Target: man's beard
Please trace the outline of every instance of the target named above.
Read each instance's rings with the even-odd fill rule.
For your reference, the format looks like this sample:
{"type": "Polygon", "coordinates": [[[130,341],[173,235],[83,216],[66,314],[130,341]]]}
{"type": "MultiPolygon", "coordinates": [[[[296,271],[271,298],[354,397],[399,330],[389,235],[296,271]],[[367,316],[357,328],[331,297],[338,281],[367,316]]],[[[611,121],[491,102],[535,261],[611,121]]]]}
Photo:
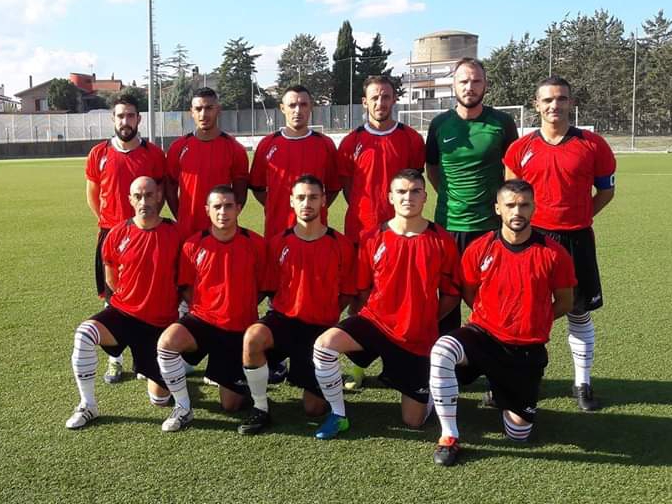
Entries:
{"type": "Polygon", "coordinates": [[[474,108],[478,106],[482,103],[484,96],[485,93],[482,93],[476,102],[466,103],[463,101],[457,96],[456,97],[457,102],[464,107],[469,109],[474,108]]]}
{"type": "Polygon", "coordinates": [[[120,140],[124,142],[128,142],[137,136],[138,130],[136,126],[136,128],[124,127],[126,128],[119,129],[115,128],[115,134],[120,140]],[[130,133],[126,132],[130,131],[130,133]]]}

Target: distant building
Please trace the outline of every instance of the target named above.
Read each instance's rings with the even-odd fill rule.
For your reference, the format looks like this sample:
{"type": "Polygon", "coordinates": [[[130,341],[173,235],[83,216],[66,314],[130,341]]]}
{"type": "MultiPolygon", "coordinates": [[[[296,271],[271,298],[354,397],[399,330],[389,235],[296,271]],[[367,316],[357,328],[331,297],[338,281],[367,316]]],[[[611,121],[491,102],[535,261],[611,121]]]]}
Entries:
{"type": "MultiPolygon", "coordinates": [[[[100,102],[99,92],[115,92],[119,91],[124,87],[121,80],[114,79],[114,75],[109,79],[97,80],[95,73],[91,74],[69,73],[69,80],[77,87],[79,94],[77,112],[86,112],[94,108],[99,108],[100,102]]],[[[49,110],[47,98],[49,88],[53,79],[41,83],[33,86],[32,76],[29,76],[29,88],[15,94],[15,96],[21,100],[21,112],[25,113],[48,112],[49,110]]]]}
{"type": "Polygon", "coordinates": [[[445,99],[451,99],[454,95],[452,87],[452,80],[455,62],[461,58],[466,57],[476,58],[478,54],[478,35],[462,31],[452,30],[446,30],[428,34],[416,39],[414,43],[411,61],[409,63],[409,69],[402,77],[402,83],[406,94],[400,99],[400,103],[425,104],[425,108],[430,108],[440,103],[445,99]]]}
{"type": "Polygon", "coordinates": [[[0,84],[0,113],[15,112],[17,111],[20,104],[20,102],[10,97],[5,95],[4,84],[0,84]]]}

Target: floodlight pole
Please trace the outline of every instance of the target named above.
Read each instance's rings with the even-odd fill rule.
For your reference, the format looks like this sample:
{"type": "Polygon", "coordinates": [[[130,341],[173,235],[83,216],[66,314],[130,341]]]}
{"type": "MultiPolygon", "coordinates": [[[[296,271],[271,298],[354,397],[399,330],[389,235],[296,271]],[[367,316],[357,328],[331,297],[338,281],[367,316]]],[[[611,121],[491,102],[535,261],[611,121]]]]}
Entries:
{"type": "Polygon", "coordinates": [[[148,28],[149,72],[148,95],[148,129],[149,141],[153,143],[155,140],[154,115],[154,57],[153,34],[153,0],[148,0],[148,28]]]}
{"type": "Polygon", "coordinates": [[[251,122],[252,136],[252,140],[254,143],[255,129],[255,125],[254,102],[254,74],[252,73],[250,74],[251,84],[251,122]]]}
{"type": "Polygon", "coordinates": [[[553,33],[549,34],[549,59],[548,72],[548,76],[551,77],[552,73],[552,45],[553,39],[552,34],[553,33]]]}
{"type": "Polygon", "coordinates": [[[353,58],[351,55],[349,59],[350,61],[350,69],[349,92],[350,96],[349,105],[349,129],[353,129],[353,121],[352,117],[353,113],[353,96],[352,98],[353,92],[353,58]]]}
{"type": "Polygon", "coordinates": [[[635,126],[636,104],[636,86],[637,64],[637,30],[636,28],[633,36],[634,48],[633,80],[632,97],[632,107],[631,130],[631,150],[635,150],[635,126]]]}

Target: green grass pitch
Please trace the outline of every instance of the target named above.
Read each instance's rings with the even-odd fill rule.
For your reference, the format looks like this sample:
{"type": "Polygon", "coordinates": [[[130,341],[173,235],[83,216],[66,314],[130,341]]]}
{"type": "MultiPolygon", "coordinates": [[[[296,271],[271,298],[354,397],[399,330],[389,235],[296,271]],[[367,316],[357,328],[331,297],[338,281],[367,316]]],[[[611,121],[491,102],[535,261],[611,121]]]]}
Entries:
{"type": "MultiPolygon", "coordinates": [[[[96,389],[102,416],[94,425],[79,432],[66,431],[64,423],[79,399],[69,363],[74,327],[102,306],[94,295],[92,275],[96,225],[85,204],[83,160],[0,161],[0,503],[37,502],[136,502],[362,502],[672,502],[672,317],[671,313],[672,245],[670,190],[672,186],[672,157],[668,155],[624,155],[619,157],[616,200],[597,218],[596,229],[606,306],[594,315],[598,332],[594,386],[605,407],[593,414],[579,413],[568,395],[573,372],[562,319],[554,329],[538,418],[531,442],[521,445],[505,440],[497,411],[478,407],[482,383],[464,390],[458,407],[464,452],[460,464],[452,468],[434,467],[431,456],[439,431],[435,416],[422,431],[405,428],[400,421],[399,396],[370,377],[364,392],[347,395],[352,430],[335,441],[321,442],[311,438],[316,424],[303,416],[299,392],[285,385],[270,389],[275,427],[266,435],[242,439],[234,430],[243,415],[220,412],[216,388],[203,386],[200,371],[189,379],[196,417],[191,429],[171,435],[160,432],[160,425],[170,410],[149,406],[144,385],[126,373],[123,383],[111,387],[102,383],[105,356],[101,353],[96,389]]],[[[242,216],[242,224],[259,231],[262,223],[259,205],[250,200],[242,216]]],[[[331,211],[332,223],[342,222],[344,202],[340,198],[331,211]]]]}

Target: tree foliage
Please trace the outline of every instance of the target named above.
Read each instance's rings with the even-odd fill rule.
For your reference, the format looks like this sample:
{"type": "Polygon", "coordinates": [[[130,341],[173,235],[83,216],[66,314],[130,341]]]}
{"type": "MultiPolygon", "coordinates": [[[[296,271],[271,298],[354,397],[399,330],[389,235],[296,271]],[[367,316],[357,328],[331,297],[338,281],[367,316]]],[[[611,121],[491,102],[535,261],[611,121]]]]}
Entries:
{"type": "Polygon", "coordinates": [[[351,99],[357,102],[360,94],[353,82],[353,94],[351,98],[350,93],[351,64],[354,75],[357,54],[355,41],[353,37],[351,24],[346,19],[343,23],[338,33],[337,46],[333,56],[334,63],[332,69],[333,82],[332,97],[332,104],[341,105],[349,104],[351,99]]]}
{"type": "Polygon", "coordinates": [[[189,111],[191,104],[191,100],[193,96],[193,80],[184,73],[183,73],[174,78],[172,85],[166,93],[163,99],[163,110],[168,111],[189,111]]]}
{"type": "Polygon", "coordinates": [[[47,95],[47,101],[50,110],[58,110],[72,112],[77,112],[79,108],[79,97],[80,93],[77,87],[70,80],[62,78],[56,78],[51,81],[47,95]]]}
{"type": "Polygon", "coordinates": [[[389,77],[394,84],[397,95],[403,94],[401,78],[397,76],[392,75],[392,68],[387,68],[387,59],[392,54],[392,50],[384,50],[380,33],[376,33],[371,43],[368,47],[358,47],[360,53],[356,67],[356,84],[358,96],[361,96],[363,83],[368,76],[381,75],[389,77]]]}
{"type": "Polygon", "coordinates": [[[252,54],[253,46],[246,42],[243,37],[236,39],[229,39],[222,54],[223,60],[218,70],[219,75],[218,90],[221,105],[225,109],[239,109],[250,108],[251,102],[251,78],[255,70],[255,61],[261,54],[252,54]]]}
{"type": "Polygon", "coordinates": [[[114,101],[121,95],[129,95],[134,97],[138,101],[139,105],[139,111],[144,112],[148,111],[148,98],[146,89],[134,86],[128,86],[117,92],[109,94],[107,98],[108,102],[108,107],[111,108],[114,101]]]}
{"type": "Polygon", "coordinates": [[[277,84],[281,90],[291,85],[302,84],[310,90],[317,103],[329,103],[332,94],[331,75],[328,66],[328,57],[325,49],[315,36],[307,34],[298,34],[282,52],[278,62],[279,72],[277,84]]]}
{"type": "Polygon", "coordinates": [[[189,60],[188,55],[188,51],[185,46],[177,43],[172,56],[160,62],[162,67],[169,70],[168,76],[174,79],[176,79],[181,76],[185,76],[194,66],[189,60]]]}

